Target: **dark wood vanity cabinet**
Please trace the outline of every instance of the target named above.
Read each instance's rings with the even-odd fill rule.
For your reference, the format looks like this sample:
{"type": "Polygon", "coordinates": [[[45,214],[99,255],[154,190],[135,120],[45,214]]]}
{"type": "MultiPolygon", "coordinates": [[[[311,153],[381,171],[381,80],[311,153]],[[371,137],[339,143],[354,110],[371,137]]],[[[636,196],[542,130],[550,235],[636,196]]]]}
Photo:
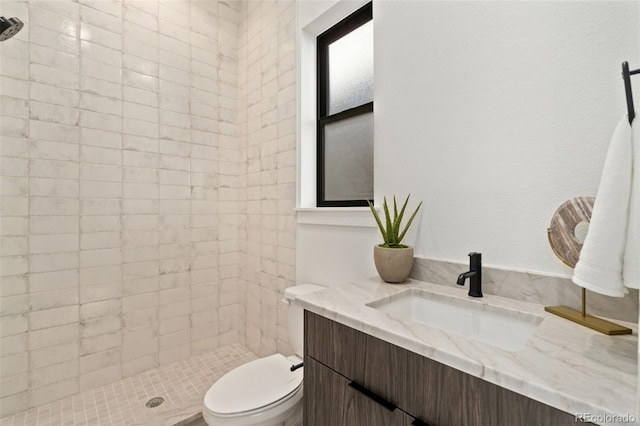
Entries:
{"type": "Polygon", "coordinates": [[[412,425],[447,426],[559,426],[576,424],[574,416],[419,355],[316,314],[305,310],[304,426],[412,425]]]}

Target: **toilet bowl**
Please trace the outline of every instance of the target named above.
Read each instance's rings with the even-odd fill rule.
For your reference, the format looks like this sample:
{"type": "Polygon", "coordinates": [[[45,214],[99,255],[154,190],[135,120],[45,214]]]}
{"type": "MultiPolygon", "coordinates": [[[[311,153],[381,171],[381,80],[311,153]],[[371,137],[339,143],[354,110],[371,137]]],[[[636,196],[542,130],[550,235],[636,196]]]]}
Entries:
{"type": "Polygon", "coordinates": [[[213,384],[204,397],[203,418],[209,426],[302,426],[303,367],[291,371],[291,367],[302,362],[303,352],[303,308],[290,304],[297,296],[325,289],[312,283],[292,287],[285,290],[283,302],[289,305],[288,315],[290,343],[297,355],[287,356],[276,354],[252,361],[236,368],[226,374],[213,384]]]}

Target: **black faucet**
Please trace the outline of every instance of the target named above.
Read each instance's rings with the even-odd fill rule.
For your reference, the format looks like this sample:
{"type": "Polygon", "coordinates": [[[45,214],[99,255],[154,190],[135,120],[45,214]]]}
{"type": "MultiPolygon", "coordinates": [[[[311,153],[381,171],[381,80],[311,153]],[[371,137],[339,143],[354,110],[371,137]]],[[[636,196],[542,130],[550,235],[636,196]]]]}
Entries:
{"type": "Polygon", "coordinates": [[[470,278],[469,296],[474,297],[483,297],[482,290],[482,257],[481,253],[473,252],[469,253],[470,261],[470,271],[460,274],[457,280],[457,285],[464,285],[466,278],[470,278]]]}

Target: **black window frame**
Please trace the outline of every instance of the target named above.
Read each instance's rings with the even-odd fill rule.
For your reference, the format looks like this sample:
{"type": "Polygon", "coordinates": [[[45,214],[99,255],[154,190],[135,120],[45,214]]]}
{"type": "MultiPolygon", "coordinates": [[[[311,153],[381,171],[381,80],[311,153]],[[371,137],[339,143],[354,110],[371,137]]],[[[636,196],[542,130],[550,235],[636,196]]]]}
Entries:
{"type": "Polygon", "coordinates": [[[328,113],[329,66],[328,57],[329,45],[339,39],[373,19],[372,8],[372,3],[370,2],[321,34],[317,38],[317,116],[316,120],[317,140],[317,148],[316,197],[317,207],[353,207],[368,206],[368,201],[373,201],[372,199],[350,200],[325,200],[325,149],[324,130],[326,125],[349,118],[373,112],[373,101],[330,115],[328,113]]]}

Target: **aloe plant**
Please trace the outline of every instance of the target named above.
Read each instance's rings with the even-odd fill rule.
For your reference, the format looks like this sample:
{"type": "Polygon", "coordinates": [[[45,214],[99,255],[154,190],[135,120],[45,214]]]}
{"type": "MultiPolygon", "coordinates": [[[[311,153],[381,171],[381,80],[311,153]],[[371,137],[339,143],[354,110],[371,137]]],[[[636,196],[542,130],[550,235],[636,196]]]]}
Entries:
{"type": "Polygon", "coordinates": [[[406,199],[399,213],[398,210],[395,195],[393,198],[393,217],[391,216],[386,197],[384,197],[383,208],[385,216],[385,226],[382,222],[371,201],[368,201],[371,210],[377,223],[383,237],[384,243],[379,245],[380,247],[391,248],[407,248],[408,246],[400,244],[422,204],[422,201],[420,203],[411,216],[401,232],[400,233],[401,223],[410,197],[410,193],[406,199]]]}

